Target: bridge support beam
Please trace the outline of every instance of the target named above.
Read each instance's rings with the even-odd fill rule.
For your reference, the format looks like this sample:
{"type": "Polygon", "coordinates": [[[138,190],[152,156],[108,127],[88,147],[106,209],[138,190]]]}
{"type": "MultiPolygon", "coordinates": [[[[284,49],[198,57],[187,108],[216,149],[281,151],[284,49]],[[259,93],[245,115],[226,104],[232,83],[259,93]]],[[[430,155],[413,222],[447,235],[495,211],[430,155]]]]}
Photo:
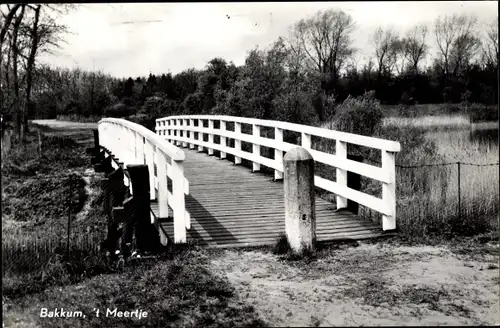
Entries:
{"type": "Polygon", "coordinates": [[[314,192],[314,160],[310,153],[305,149],[301,147],[297,147],[290,150],[284,157],[284,176],[285,228],[288,242],[292,250],[296,253],[300,254],[307,250],[310,251],[314,249],[316,241],[315,195],[314,192]]]}
{"type": "Polygon", "coordinates": [[[161,244],[159,232],[151,222],[150,211],[150,197],[149,174],[147,165],[127,165],[127,170],[130,176],[132,187],[133,206],[135,210],[132,217],[134,223],[131,225],[134,227],[137,247],[140,252],[154,252],[159,250],[161,244]]]}

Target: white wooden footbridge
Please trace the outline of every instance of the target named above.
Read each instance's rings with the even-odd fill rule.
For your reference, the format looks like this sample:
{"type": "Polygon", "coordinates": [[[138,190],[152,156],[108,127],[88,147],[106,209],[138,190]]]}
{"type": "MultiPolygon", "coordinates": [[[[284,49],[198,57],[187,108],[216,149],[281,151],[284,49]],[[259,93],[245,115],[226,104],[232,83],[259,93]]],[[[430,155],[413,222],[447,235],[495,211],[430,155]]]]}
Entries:
{"type": "Polygon", "coordinates": [[[156,223],[162,236],[168,236],[178,244],[194,239],[202,245],[223,247],[271,245],[275,243],[279,234],[285,231],[283,180],[284,173],[283,156],[292,148],[300,146],[308,150],[316,162],[333,167],[336,172],[336,182],[316,175],[313,180],[316,187],[336,195],[336,205],[316,197],[316,234],[318,242],[345,239],[362,239],[379,237],[396,230],[396,200],[395,155],[400,149],[400,144],[396,142],[309,126],[266,120],[226,116],[195,115],[164,117],[156,120],[156,134],[140,125],[122,119],[104,118],[98,124],[100,146],[117,158],[125,170],[127,164],[148,164],[150,178],[151,220],[156,223]],[[347,181],[348,171],[379,181],[382,185],[382,197],[378,198],[348,187],[347,181]],[[347,148],[349,144],[373,148],[381,152],[381,168],[347,159],[347,148]],[[382,214],[382,222],[374,222],[342,209],[346,208],[348,199],[382,214]],[[312,148],[314,139],[318,137],[329,140],[335,145],[335,154],[326,153],[312,148]],[[300,134],[300,145],[285,142],[287,133],[300,134]],[[251,169],[241,164],[251,163],[251,169]]]}

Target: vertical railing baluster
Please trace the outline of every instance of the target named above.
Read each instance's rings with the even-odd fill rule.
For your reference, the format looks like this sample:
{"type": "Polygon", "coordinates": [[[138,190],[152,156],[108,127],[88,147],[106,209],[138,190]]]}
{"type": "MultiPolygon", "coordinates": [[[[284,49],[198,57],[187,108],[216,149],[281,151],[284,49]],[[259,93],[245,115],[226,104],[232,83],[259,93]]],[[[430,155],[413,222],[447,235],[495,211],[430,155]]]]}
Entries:
{"type": "MultiPolygon", "coordinates": [[[[186,128],[187,126],[188,120],[186,119],[181,119],[179,120],[182,124],[183,133],[182,135],[185,139],[189,137],[189,133],[186,128]]],[[[187,147],[187,142],[185,141],[182,142],[182,147],[187,147]]]]}
{"type": "MultiPolygon", "coordinates": [[[[195,140],[194,136],[195,134],[195,133],[192,129],[190,132],[189,138],[190,136],[190,140],[195,140]]],[[[195,123],[194,119],[189,119],[190,124],[189,124],[191,129],[195,128],[194,127],[194,121],[195,123]]],[[[195,145],[192,143],[189,144],[189,149],[194,149],[195,145]]]]}
{"type": "Polygon", "coordinates": [[[156,198],[156,194],[155,190],[156,186],[155,182],[154,165],[155,160],[154,157],[154,153],[152,144],[148,141],[146,139],[145,146],[146,164],[148,165],[150,184],[150,196],[151,200],[157,199],[156,198]]]}
{"type": "MultiPolygon", "coordinates": [[[[220,123],[220,127],[221,133],[224,133],[226,130],[226,121],[221,120],[220,123]]],[[[220,143],[223,148],[227,146],[226,137],[221,135],[220,138],[220,143]]],[[[221,159],[225,159],[226,157],[226,152],[220,151],[220,157],[221,159]]]]}
{"type": "Polygon", "coordinates": [[[184,175],[183,162],[180,162],[172,160],[172,177],[171,177],[173,185],[172,188],[172,192],[174,200],[173,204],[174,228],[174,243],[186,243],[187,236],[186,235],[186,213],[184,193],[185,188],[184,183],[184,175]]]}
{"type": "Polygon", "coordinates": [[[389,183],[382,182],[382,198],[385,205],[387,209],[392,215],[382,215],[382,227],[383,231],[396,229],[396,190],[395,175],[396,177],[395,168],[395,153],[383,150],[382,153],[382,169],[387,175],[389,183]]]}
{"type": "Polygon", "coordinates": [[[234,127],[235,132],[235,136],[236,138],[234,142],[235,146],[234,145],[235,151],[235,163],[233,164],[241,164],[241,156],[240,158],[241,152],[241,140],[239,139],[241,136],[241,123],[239,122],[235,122],[235,129],[234,127]]]}
{"type": "MultiPolygon", "coordinates": [[[[214,143],[214,136],[213,132],[214,126],[214,120],[210,119],[208,121],[208,128],[211,130],[209,134],[208,135],[208,143],[211,145],[215,144],[214,143]]],[[[208,155],[213,155],[214,151],[213,148],[208,148],[208,155]]]]}
{"type": "Polygon", "coordinates": [[[167,161],[164,153],[160,149],[156,149],[156,160],[155,158],[156,165],[158,185],[158,196],[159,218],[168,218],[168,199],[167,176],[167,161]]]}
{"type": "Polygon", "coordinates": [[[311,149],[311,135],[306,133],[301,132],[301,145],[302,147],[307,149],[311,149]]]}
{"type": "MultiPolygon", "coordinates": [[[[259,162],[255,162],[255,160],[259,160],[260,162],[260,148],[261,148],[260,144],[253,143],[252,150],[253,155],[255,159],[252,164],[253,173],[254,172],[256,172],[260,170],[260,164],[259,162]]],[[[260,130],[261,130],[259,125],[253,124],[252,129],[252,133],[253,137],[258,138],[260,138],[260,130]]]]}
{"type": "MultiPolygon", "coordinates": [[[[277,180],[283,179],[284,166],[283,165],[283,151],[279,149],[275,148],[274,153],[275,160],[276,166],[281,169],[279,170],[275,169],[274,172],[274,179],[277,180]]],[[[282,143],[283,141],[283,129],[275,127],[275,133],[274,140],[278,143],[282,143]]]]}
{"type": "MultiPolygon", "coordinates": [[[[343,161],[347,160],[347,143],[343,141],[336,140],[336,156],[338,157],[339,161],[343,161]]],[[[347,188],[347,174],[348,174],[347,170],[336,168],[336,177],[337,183],[343,187],[347,188]]],[[[336,199],[337,205],[337,209],[343,208],[347,208],[347,197],[337,196],[336,199]]]]}
{"type": "MultiPolygon", "coordinates": [[[[200,143],[203,142],[204,138],[202,137],[204,136],[202,132],[198,132],[198,140],[200,143]]],[[[200,119],[198,121],[198,127],[199,129],[203,129],[203,121],[204,120],[200,119]]],[[[202,145],[198,145],[198,151],[201,152],[203,151],[203,147],[202,145]]]]}

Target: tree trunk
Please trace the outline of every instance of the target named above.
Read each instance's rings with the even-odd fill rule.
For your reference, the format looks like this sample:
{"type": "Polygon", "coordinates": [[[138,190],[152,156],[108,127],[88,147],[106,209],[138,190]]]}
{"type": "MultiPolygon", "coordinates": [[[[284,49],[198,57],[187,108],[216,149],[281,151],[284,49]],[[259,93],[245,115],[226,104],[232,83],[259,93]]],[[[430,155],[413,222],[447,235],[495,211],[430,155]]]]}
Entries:
{"type": "Polygon", "coordinates": [[[39,44],[38,28],[41,6],[42,5],[38,5],[35,10],[35,15],[32,29],[31,34],[31,38],[32,42],[30,51],[27,63],[26,92],[26,102],[23,113],[24,121],[23,119],[24,131],[26,134],[28,131],[28,106],[30,106],[31,95],[33,76],[33,71],[35,68],[35,59],[39,44]]]}
{"type": "MultiPolygon", "coordinates": [[[[14,6],[9,12],[7,16],[0,32],[0,48],[2,44],[3,45],[4,40],[10,25],[17,11],[21,6],[21,4],[15,4],[14,6]]],[[[22,10],[24,11],[24,5],[25,7],[24,3],[22,6],[23,6],[22,10]]],[[[23,13],[19,16],[23,17],[23,13]]]]}
{"type": "Polygon", "coordinates": [[[18,57],[19,51],[17,39],[18,39],[18,33],[21,22],[22,21],[26,5],[22,4],[20,13],[17,17],[13,27],[14,27],[12,34],[13,64],[13,77],[14,91],[15,101],[14,99],[15,106],[14,106],[16,121],[15,128],[20,142],[22,139],[22,134],[21,130],[22,122],[22,116],[21,112],[19,88],[18,67],[18,57]]]}

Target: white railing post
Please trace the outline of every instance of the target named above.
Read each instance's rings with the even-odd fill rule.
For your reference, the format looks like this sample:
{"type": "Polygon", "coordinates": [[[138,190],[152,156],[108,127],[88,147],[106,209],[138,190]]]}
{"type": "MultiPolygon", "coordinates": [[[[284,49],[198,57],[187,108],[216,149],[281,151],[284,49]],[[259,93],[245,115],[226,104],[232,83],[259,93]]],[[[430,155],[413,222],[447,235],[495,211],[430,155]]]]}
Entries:
{"type": "MultiPolygon", "coordinates": [[[[220,143],[222,147],[226,147],[227,146],[226,137],[224,136],[220,136],[220,143]]],[[[221,132],[226,131],[226,122],[222,120],[220,122],[220,128],[221,132]]],[[[220,157],[221,159],[225,159],[226,157],[226,152],[220,151],[220,157]]]]}
{"type": "MultiPolygon", "coordinates": [[[[275,148],[274,153],[275,161],[278,167],[282,168],[282,170],[280,171],[275,169],[274,172],[274,179],[276,180],[283,179],[284,166],[283,165],[283,151],[275,148]]],[[[283,143],[283,129],[275,127],[275,135],[274,140],[279,143],[283,143]]]]}
{"type": "Polygon", "coordinates": [[[135,146],[136,154],[136,163],[139,164],[143,164],[145,163],[144,156],[144,140],[143,136],[138,133],[135,133],[135,140],[136,148],[135,146]]]}
{"type": "MultiPolygon", "coordinates": [[[[187,119],[180,119],[179,121],[183,124],[181,125],[183,130],[182,137],[184,138],[188,138],[189,136],[187,129],[186,129],[188,121],[187,119]]],[[[187,147],[187,142],[183,141],[182,144],[183,147],[187,147]]]]}
{"type": "MultiPolygon", "coordinates": [[[[208,136],[208,141],[211,146],[214,142],[214,135],[213,133],[209,133],[208,136]]],[[[211,130],[215,129],[214,128],[214,120],[210,119],[208,121],[208,128],[211,130]]],[[[208,155],[213,155],[214,151],[213,148],[208,148],[208,155]]]]}
{"type": "MultiPolygon", "coordinates": [[[[241,155],[241,140],[239,139],[235,139],[235,145],[234,143],[235,153],[235,163],[233,164],[241,164],[241,157],[236,155],[241,155]]],[[[239,138],[241,134],[241,123],[237,122],[233,123],[235,124],[234,130],[235,130],[236,137],[239,138]]]]}
{"type": "MultiPolygon", "coordinates": [[[[260,145],[254,143],[252,147],[252,152],[254,157],[260,158],[260,145]]],[[[253,124],[252,129],[252,133],[254,137],[259,138],[260,138],[260,126],[255,124],[253,124]]],[[[252,165],[253,169],[253,172],[256,172],[260,170],[260,163],[255,162],[254,161],[252,165]]]]}
{"type": "Polygon", "coordinates": [[[302,147],[307,149],[311,149],[311,135],[302,132],[301,135],[301,145],[302,147]]]}
{"type": "MultiPolygon", "coordinates": [[[[198,127],[199,129],[203,129],[203,121],[204,120],[200,119],[198,121],[198,127]]],[[[198,140],[201,142],[203,142],[203,134],[202,132],[198,132],[198,140]]],[[[203,151],[203,146],[199,145],[198,146],[198,151],[201,152],[203,151]]]]}
{"type": "Polygon", "coordinates": [[[169,138],[171,135],[171,120],[169,119],[170,120],[166,120],[167,130],[166,137],[168,142],[171,143],[171,139],[169,138]]]}
{"type": "Polygon", "coordinates": [[[172,188],[172,192],[174,200],[173,204],[174,228],[174,243],[186,243],[187,236],[186,235],[186,213],[184,193],[185,188],[184,183],[184,178],[183,161],[176,161],[172,160],[172,177],[171,177],[173,185],[172,188]]]}
{"type": "Polygon", "coordinates": [[[386,173],[390,182],[388,183],[382,183],[382,198],[384,203],[386,207],[392,215],[382,215],[382,228],[384,231],[388,230],[392,230],[396,229],[396,184],[395,180],[396,176],[395,167],[395,153],[383,150],[382,153],[382,168],[386,173]]]}
{"type": "MultiPolygon", "coordinates": [[[[194,136],[195,134],[195,132],[191,130],[189,136],[189,137],[191,140],[195,140],[194,136]]],[[[194,126],[194,121],[195,123],[194,119],[189,119],[190,124],[189,124],[192,129],[194,126]]],[[[189,149],[194,149],[195,147],[196,146],[192,143],[189,144],[189,149]]]]}
{"type": "MultiPolygon", "coordinates": [[[[175,132],[177,137],[181,137],[182,135],[182,133],[180,129],[180,120],[178,119],[176,119],[174,120],[176,128],[175,132]]],[[[182,143],[180,141],[176,140],[174,144],[174,145],[178,146],[182,143]]]]}
{"type": "Polygon", "coordinates": [[[167,161],[164,153],[158,149],[156,151],[156,162],[158,185],[158,196],[159,218],[168,218],[168,199],[167,176],[167,161]]]}
{"type": "Polygon", "coordinates": [[[154,171],[154,166],[155,158],[153,146],[149,141],[146,141],[144,149],[145,151],[146,165],[148,165],[149,176],[150,182],[150,199],[153,200],[156,198],[156,190],[155,192],[156,185],[156,181],[154,171]]]}
{"type": "MultiPolygon", "coordinates": [[[[336,139],[336,156],[341,160],[347,160],[347,143],[336,139]]],[[[347,174],[348,174],[347,170],[336,168],[336,177],[337,183],[343,187],[347,187],[347,174]]],[[[337,195],[336,200],[337,204],[336,205],[338,209],[347,207],[347,198],[337,195]]]]}

